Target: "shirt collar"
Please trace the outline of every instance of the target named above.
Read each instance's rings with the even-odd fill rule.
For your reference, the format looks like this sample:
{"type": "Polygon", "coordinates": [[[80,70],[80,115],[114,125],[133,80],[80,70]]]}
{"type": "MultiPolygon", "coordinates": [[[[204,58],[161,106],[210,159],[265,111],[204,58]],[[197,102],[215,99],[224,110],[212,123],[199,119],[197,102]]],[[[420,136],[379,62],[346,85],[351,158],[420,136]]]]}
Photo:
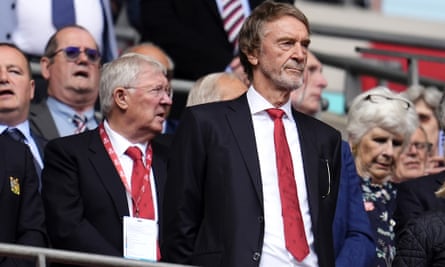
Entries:
{"type": "MultiPolygon", "coordinates": [[[[250,110],[252,115],[260,114],[265,113],[265,109],[276,108],[272,104],[265,99],[261,94],[259,94],[257,90],[251,85],[248,90],[247,93],[247,97],[249,105],[250,110]]],[[[283,117],[287,117],[291,120],[293,120],[291,104],[291,102],[290,97],[287,102],[279,108],[283,110],[284,111],[286,115],[283,117]]]]}

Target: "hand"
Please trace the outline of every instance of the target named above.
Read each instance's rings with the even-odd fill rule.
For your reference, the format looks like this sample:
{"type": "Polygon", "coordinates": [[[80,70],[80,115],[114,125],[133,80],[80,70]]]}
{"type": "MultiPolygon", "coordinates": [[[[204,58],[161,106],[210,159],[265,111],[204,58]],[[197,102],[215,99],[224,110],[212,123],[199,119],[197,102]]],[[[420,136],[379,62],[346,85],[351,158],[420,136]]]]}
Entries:
{"type": "Polygon", "coordinates": [[[441,156],[432,156],[428,158],[428,160],[426,166],[425,174],[435,174],[440,172],[445,171],[445,158],[441,156]]]}

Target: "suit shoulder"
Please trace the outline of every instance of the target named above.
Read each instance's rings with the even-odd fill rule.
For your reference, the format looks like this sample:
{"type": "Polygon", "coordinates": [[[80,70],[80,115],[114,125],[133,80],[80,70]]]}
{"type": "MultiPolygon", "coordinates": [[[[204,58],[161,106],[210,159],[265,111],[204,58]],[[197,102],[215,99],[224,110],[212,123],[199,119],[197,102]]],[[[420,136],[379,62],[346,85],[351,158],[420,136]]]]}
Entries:
{"type": "Polygon", "coordinates": [[[317,129],[317,131],[323,133],[324,135],[327,134],[332,134],[337,135],[337,134],[341,136],[340,132],[336,129],[328,124],[318,119],[298,111],[293,110],[293,114],[297,124],[303,124],[313,128],[313,129],[317,129]]]}

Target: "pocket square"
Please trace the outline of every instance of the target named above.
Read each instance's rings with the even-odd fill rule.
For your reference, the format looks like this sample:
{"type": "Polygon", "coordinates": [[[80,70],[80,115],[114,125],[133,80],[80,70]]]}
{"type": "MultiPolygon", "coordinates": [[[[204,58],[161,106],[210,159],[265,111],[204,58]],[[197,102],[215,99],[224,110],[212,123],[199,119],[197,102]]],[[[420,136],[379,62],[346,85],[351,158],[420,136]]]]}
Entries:
{"type": "Polygon", "coordinates": [[[10,182],[11,192],[17,195],[20,195],[20,187],[19,178],[15,178],[11,176],[10,177],[10,182]]]}

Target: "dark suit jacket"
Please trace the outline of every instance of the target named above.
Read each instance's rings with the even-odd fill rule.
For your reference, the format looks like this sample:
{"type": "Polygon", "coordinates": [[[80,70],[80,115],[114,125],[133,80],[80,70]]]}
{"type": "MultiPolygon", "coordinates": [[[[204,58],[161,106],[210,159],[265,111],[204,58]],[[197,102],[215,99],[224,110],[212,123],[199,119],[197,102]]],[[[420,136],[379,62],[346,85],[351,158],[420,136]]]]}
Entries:
{"type": "MultiPolygon", "coordinates": [[[[48,232],[54,248],[118,256],[123,256],[123,216],[129,216],[128,206],[125,188],[99,136],[99,130],[95,129],[81,134],[55,139],[48,143],[45,152],[45,167],[42,173],[43,185],[42,195],[47,216],[48,232]]],[[[153,142],[153,157],[152,166],[156,184],[158,201],[162,200],[162,194],[166,172],[166,151],[163,145],[153,142]]],[[[157,207],[162,207],[159,201],[157,207]]]]}
{"type": "Polygon", "coordinates": [[[397,207],[394,216],[396,223],[396,231],[398,232],[403,229],[404,225],[412,218],[420,216],[423,212],[429,211],[440,210],[445,211],[445,199],[436,197],[434,193],[441,187],[445,180],[445,172],[439,172],[441,173],[426,176],[409,181],[401,183],[397,185],[397,207]]]}
{"type": "MultiPolygon", "coordinates": [[[[47,247],[47,240],[44,222],[45,220],[44,211],[41,198],[37,190],[38,186],[38,179],[35,171],[31,153],[26,145],[17,142],[5,136],[0,136],[0,214],[0,223],[1,227],[0,234],[0,242],[9,243],[20,245],[38,246],[47,247]]],[[[10,259],[0,256],[0,267],[13,266],[36,266],[31,262],[27,263],[14,259],[10,259]]]]}
{"type": "MultiPolygon", "coordinates": [[[[141,21],[142,29],[141,35],[142,41],[151,41],[162,47],[175,63],[175,77],[180,79],[195,80],[208,73],[224,71],[234,57],[234,50],[233,45],[229,43],[215,0],[142,0],[140,3],[141,21]]],[[[251,10],[259,5],[264,0],[249,0],[251,10]]],[[[293,3],[293,0],[281,0],[278,2],[284,2],[293,3]]]]}
{"type": "Polygon", "coordinates": [[[47,139],[47,140],[51,140],[60,136],[57,129],[55,122],[49,110],[45,100],[44,100],[37,104],[31,104],[30,109],[30,113],[28,118],[30,125],[31,131],[47,139]]]}
{"type": "MultiPolygon", "coordinates": [[[[230,101],[205,104],[186,109],[173,141],[166,185],[163,211],[164,217],[163,234],[164,240],[161,244],[161,252],[165,261],[202,266],[226,266],[237,267],[258,266],[262,251],[264,232],[264,217],[262,184],[252,121],[245,93],[240,98],[230,101]]],[[[339,132],[316,119],[294,111],[293,115],[297,122],[300,138],[314,237],[320,267],[335,266],[332,236],[332,223],[336,204],[341,160],[341,138],[339,132]]],[[[271,160],[275,160],[275,156],[271,154],[271,160]]]]}
{"type": "Polygon", "coordinates": [[[340,185],[333,227],[334,244],[336,255],[336,266],[346,267],[373,266],[373,260],[375,259],[376,247],[373,236],[374,236],[368,216],[364,209],[363,196],[361,188],[361,178],[358,176],[353,158],[348,143],[344,141],[342,143],[342,157],[340,185]]]}

